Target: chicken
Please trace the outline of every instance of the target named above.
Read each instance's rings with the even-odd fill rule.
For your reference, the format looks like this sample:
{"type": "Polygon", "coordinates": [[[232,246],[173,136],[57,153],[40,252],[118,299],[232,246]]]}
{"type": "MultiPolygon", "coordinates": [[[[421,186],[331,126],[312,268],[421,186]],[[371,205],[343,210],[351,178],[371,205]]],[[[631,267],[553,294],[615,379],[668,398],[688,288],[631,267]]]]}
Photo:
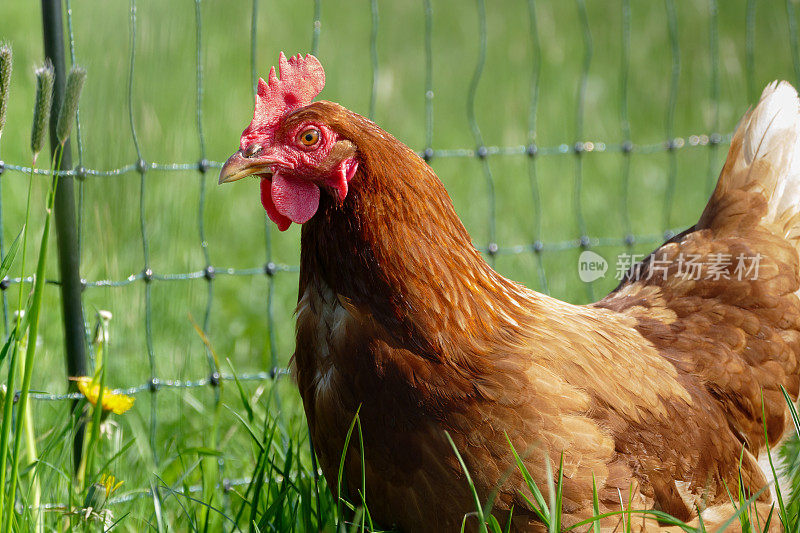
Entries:
{"type": "MultiPolygon", "coordinates": [[[[324,72],[316,57],[279,56],[280,76],[259,81],[253,120],[241,136],[240,148],[221,168],[220,184],[258,175],[263,207],[280,230],[302,223],[296,347],[292,363],[319,463],[334,492],[347,431],[358,412],[363,433],[363,455],[354,438],[346,452],[342,493],[359,502],[363,462],[367,504],[374,522],[406,531],[457,531],[476,505],[448,438],[449,434],[466,465],[482,503],[495,496],[492,512],[503,525],[511,514],[514,531],[537,531],[542,528],[524,495],[530,494],[512,456],[511,442],[544,494],[563,454],[563,522],[568,526],[591,517],[594,479],[601,513],[624,509],[661,510],[688,522],[700,512],[708,528],[734,514],[726,487],[736,496],[740,471],[744,488],[753,495],[773,481],[759,466],[768,450],[781,442],[790,420],[781,385],[796,399],[800,372],[800,268],[800,111],[796,91],[786,82],[769,84],[757,106],[741,120],[716,188],[697,224],[661,246],[629,272],[617,289],[597,303],[580,307],[534,292],[496,273],[475,249],[441,182],[423,159],[372,122],[330,101],[311,102],[324,87],[324,72]],[[720,258],[728,258],[729,269],[720,275],[720,258]]],[[[772,498],[769,487],[759,495],[761,517],[767,516],[772,498]]],[[[659,526],[643,514],[632,519],[640,530],[659,526]]],[[[603,527],[614,528],[620,517],[604,519],[603,527]]],[[[478,527],[473,512],[467,527],[478,527]]]]}

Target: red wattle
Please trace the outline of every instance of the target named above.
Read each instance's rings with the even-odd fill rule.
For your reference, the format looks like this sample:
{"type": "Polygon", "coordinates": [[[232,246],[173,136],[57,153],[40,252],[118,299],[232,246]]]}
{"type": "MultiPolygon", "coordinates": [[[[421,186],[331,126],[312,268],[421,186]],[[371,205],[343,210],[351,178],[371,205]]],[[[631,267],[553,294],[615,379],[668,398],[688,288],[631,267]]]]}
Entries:
{"type": "Polygon", "coordinates": [[[262,178],[260,182],[261,202],[269,217],[277,226],[280,231],[285,231],[291,224],[291,220],[287,217],[279,213],[272,200],[271,187],[272,185],[269,179],[262,178]]]}
{"type": "Polygon", "coordinates": [[[280,173],[275,173],[272,178],[271,196],[275,207],[280,214],[299,224],[305,223],[315,214],[319,206],[320,190],[317,185],[305,179],[285,176],[280,173]]]}
{"type": "Polygon", "coordinates": [[[339,203],[343,202],[348,192],[349,186],[349,182],[354,176],[358,166],[358,162],[353,158],[349,158],[341,162],[334,172],[332,177],[327,180],[327,184],[336,192],[339,203]]]}

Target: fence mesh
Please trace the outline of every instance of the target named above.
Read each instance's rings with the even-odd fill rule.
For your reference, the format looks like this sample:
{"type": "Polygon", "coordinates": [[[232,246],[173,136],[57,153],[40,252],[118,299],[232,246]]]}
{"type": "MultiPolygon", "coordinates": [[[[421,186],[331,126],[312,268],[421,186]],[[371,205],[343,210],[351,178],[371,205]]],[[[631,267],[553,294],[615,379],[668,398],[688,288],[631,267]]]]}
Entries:
{"type": "MultiPolygon", "coordinates": [[[[641,144],[632,137],[629,119],[629,87],[631,52],[631,0],[620,1],[621,34],[619,82],[619,141],[590,140],[583,137],[587,87],[595,50],[585,0],[576,0],[583,54],[573,116],[575,137],[558,144],[542,145],[536,144],[540,97],[542,50],[536,0],[527,0],[527,17],[530,28],[530,76],[527,137],[512,145],[486,145],[476,113],[476,94],[484,73],[487,57],[487,15],[484,0],[477,0],[471,8],[477,12],[479,52],[468,88],[466,116],[475,146],[443,149],[434,147],[434,99],[433,0],[423,0],[420,7],[424,18],[424,144],[418,154],[429,162],[455,157],[476,160],[477,176],[482,176],[489,203],[485,218],[488,240],[475,243],[493,264],[498,256],[532,254],[540,285],[546,292],[549,278],[543,257],[566,251],[608,246],[631,248],[639,244],[657,244],[677,232],[672,217],[680,153],[687,150],[707,150],[704,189],[709,193],[718,171],[720,149],[729,143],[731,134],[720,132],[720,68],[719,15],[717,0],[709,0],[708,59],[710,66],[708,100],[711,104],[710,131],[697,131],[694,135],[676,136],[675,123],[681,68],[688,55],[679,46],[679,25],[674,0],[665,0],[663,17],[671,56],[668,97],[663,118],[663,141],[641,144]],[[498,240],[495,192],[497,185],[492,162],[496,157],[524,158],[533,188],[534,238],[527,243],[505,243],[498,240]],[[585,219],[583,207],[584,159],[590,153],[622,154],[621,178],[623,185],[619,205],[623,222],[623,233],[610,236],[595,235],[585,219]],[[666,186],[661,217],[664,233],[636,235],[629,210],[631,156],[667,153],[666,186]],[[543,237],[541,175],[537,163],[546,156],[573,159],[572,207],[577,235],[569,240],[549,241],[543,237]]],[[[137,43],[140,35],[136,0],[130,0],[128,73],[125,90],[130,129],[128,140],[135,148],[136,159],[116,168],[92,168],[85,157],[85,143],[79,110],[74,138],[77,148],[77,167],[61,174],[76,177],[80,242],[85,242],[86,187],[102,187],[104,178],[139,180],[138,214],[143,262],[140,269],[120,279],[84,279],[86,291],[144,284],[144,320],[140,327],[145,338],[150,380],[118,390],[128,395],[150,395],[150,440],[154,451],[158,418],[156,392],[163,388],[183,389],[214,386],[221,381],[233,380],[233,375],[218,371],[207,348],[208,371],[191,380],[160,376],[154,347],[152,291],[155,284],[206,280],[206,300],[200,326],[207,332],[215,297],[215,285],[232,276],[262,277],[267,286],[265,328],[274,331],[276,314],[291,311],[276,308],[274,294],[277,283],[295,283],[285,274],[298,272],[298,265],[276,262],[274,251],[275,230],[265,216],[263,260],[248,268],[233,268],[212,261],[204,225],[207,187],[215,182],[221,162],[210,158],[206,148],[203,107],[204,88],[202,0],[195,0],[195,75],[194,85],[197,156],[193,161],[161,162],[147,160],[137,133],[134,100],[137,43]],[[192,270],[176,272],[158,271],[152,265],[150,247],[151,230],[145,210],[150,171],[196,173],[199,199],[196,209],[196,229],[203,261],[192,270]]],[[[746,44],[745,67],[747,92],[751,103],[757,98],[755,40],[756,0],[747,0],[744,24],[746,44]]],[[[375,115],[380,68],[379,55],[379,1],[365,3],[371,14],[369,53],[372,72],[368,116],[375,115]]],[[[275,335],[269,335],[270,369],[238,375],[241,381],[270,381],[289,372],[281,365],[275,335]]],[[[785,10],[795,82],[800,82],[800,60],[794,2],[785,0],[785,10]]],[[[253,92],[261,69],[256,60],[259,0],[253,0],[250,29],[250,63],[253,92]]],[[[71,0],[65,0],[70,62],[80,63],[71,0]]],[[[320,46],[322,1],[314,0],[310,51],[317,54],[320,46]]],[[[31,395],[40,402],[61,402],[82,397],[79,393],[55,394],[40,392],[31,395]]],[[[29,166],[5,161],[3,181],[32,172],[29,166]]],[[[3,288],[19,283],[30,283],[30,277],[4,279],[3,288]]],[[[143,488],[112,501],[124,501],[150,492],[143,488]]],[[[8,325],[8,301],[5,289],[2,293],[6,330],[8,325]]],[[[224,480],[226,488],[248,483],[247,479],[224,480]]],[[[596,298],[593,283],[585,283],[587,299],[596,298]]],[[[48,174],[49,170],[37,168],[35,174],[48,174]]]]}

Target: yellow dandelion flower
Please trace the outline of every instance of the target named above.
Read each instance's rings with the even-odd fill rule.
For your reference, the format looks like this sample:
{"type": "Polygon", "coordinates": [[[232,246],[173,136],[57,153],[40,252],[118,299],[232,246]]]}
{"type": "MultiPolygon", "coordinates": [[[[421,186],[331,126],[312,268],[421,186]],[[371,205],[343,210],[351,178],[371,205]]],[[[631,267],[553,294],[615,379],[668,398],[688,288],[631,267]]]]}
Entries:
{"type": "MultiPolygon", "coordinates": [[[[102,398],[102,407],[104,411],[112,411],[116,414],[122,414],[131,408],[134,402],[134,398],[121,393],[117,393],[108,388],[104,388],[102,398]]],[[[78,388],[91,404],[96,405],[100,390],[100,385],[88,376],[76,378],[78,388]]]]}
{"type": "Polygon", "coordinates": [[[124,483],[123,479],[118,481],[113,475],[107,474],[103,474],[101,477],[101,485],[104,487],[106,495],[106,500],[124,483]]]}

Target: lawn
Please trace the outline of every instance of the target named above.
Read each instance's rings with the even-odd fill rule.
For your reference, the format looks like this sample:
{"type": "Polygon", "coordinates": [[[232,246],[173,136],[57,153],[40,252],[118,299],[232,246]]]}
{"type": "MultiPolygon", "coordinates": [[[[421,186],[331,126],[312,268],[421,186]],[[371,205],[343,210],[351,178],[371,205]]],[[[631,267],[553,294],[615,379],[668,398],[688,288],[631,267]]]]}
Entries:
{"type": "MultiPolygon", "coordinates": [[[[252,116],[253,73],[265,76],[279,53],[317,51],[328,80],[321,96],[368,116],[415,150],[434,149],[431,161],[479,249],[499,251],[490,258],[502,274],[562,299],[583,304],[613,289],[617,254],[649,252],[668,233],[695,223],[725,157],[727,136],[767,82],[777,78],[798,82],[797,2],[629,2],[606,2],[560,1],[456,2],[452,0],[329,2],[138,1],[131,3],[71,0],[75,60],[89,71],[80,109],[80,144],[73,135],[73,160],[102,173],[77,182],[81,244],[81,276],[90,282],[83,297],[88,333],[94,328],[97,310],[111,311],[106,383],[120,389],[148,383],[149,379],[196,381],[214,373],[212,349],[222,374],[254,375],[287,365],[293,346],[299,239],[297,224],[284,234],[266,224],[255,182],[217,188],[217,165],[204,174],[196,166],[204,158],[218,165],[237,148],[240,133],[252,116]],[[577,265],[581,236],[610,263],[606,277],[589,285],[579,279],[577,265]],[[157,278],[149,285],[140,278],[146,262],[157,278]],[[134,167],[138,159],[157,166],[140,175],[134,167]],[[208,263],[217,272],[211,283],[201,273],[208,263]],[[264,274],[268,262],[277,266],[274,276],[264,274]],[[205,330],[209,351],[194,324],[205,330]],[[536,158],[525,152],[535,144],[536,158]]],[[[267,480],[256,514],[279,530],[300,530],[333,529],[334,509],[323,483],[318,510],[302,407],[290,379],[243,381],[224,380],[221,387],[161,387],[157,393],[138,392],[133,410],[111,419],[99,453],[111,461],[104,471],[124,480],[108,507],[125,531],[202,529],[209,503],[212,528],[248,527],[249,506],[237,517],[242,501],[254,502],[246,481],[263,470],[267,480]],[[268,443],[262,455],[249,430],[268,443]]],[[[31,166],[29,144],[35,84],[32,67],[43,60],[39,3],[7,0],[0,5],[0,38],[13,46],[15,67],[0,157],[7,165],[31,166]]],[[[44,500],[56,505],[45,517],[52,528],[70,496],[69,414],[68,401],[34,401],[38,449],[47,451],[39,468],[44,500]]],[[[55,395],[67,391],[58,289],[48,285],[32,388],[55,395]]],[[[25,212],[26,174],[8,167],[2,174],[2,235],[7,246],[20,231],[25,212]]],[[[35,177],[29,257],[35,257],[48,180],[35,177]]],[[[48,266],[49,279],[58,279],[54,253],[48,266]]],[[[4,292],[12,309],[16,307],[16,289],[4,292]]]]}

